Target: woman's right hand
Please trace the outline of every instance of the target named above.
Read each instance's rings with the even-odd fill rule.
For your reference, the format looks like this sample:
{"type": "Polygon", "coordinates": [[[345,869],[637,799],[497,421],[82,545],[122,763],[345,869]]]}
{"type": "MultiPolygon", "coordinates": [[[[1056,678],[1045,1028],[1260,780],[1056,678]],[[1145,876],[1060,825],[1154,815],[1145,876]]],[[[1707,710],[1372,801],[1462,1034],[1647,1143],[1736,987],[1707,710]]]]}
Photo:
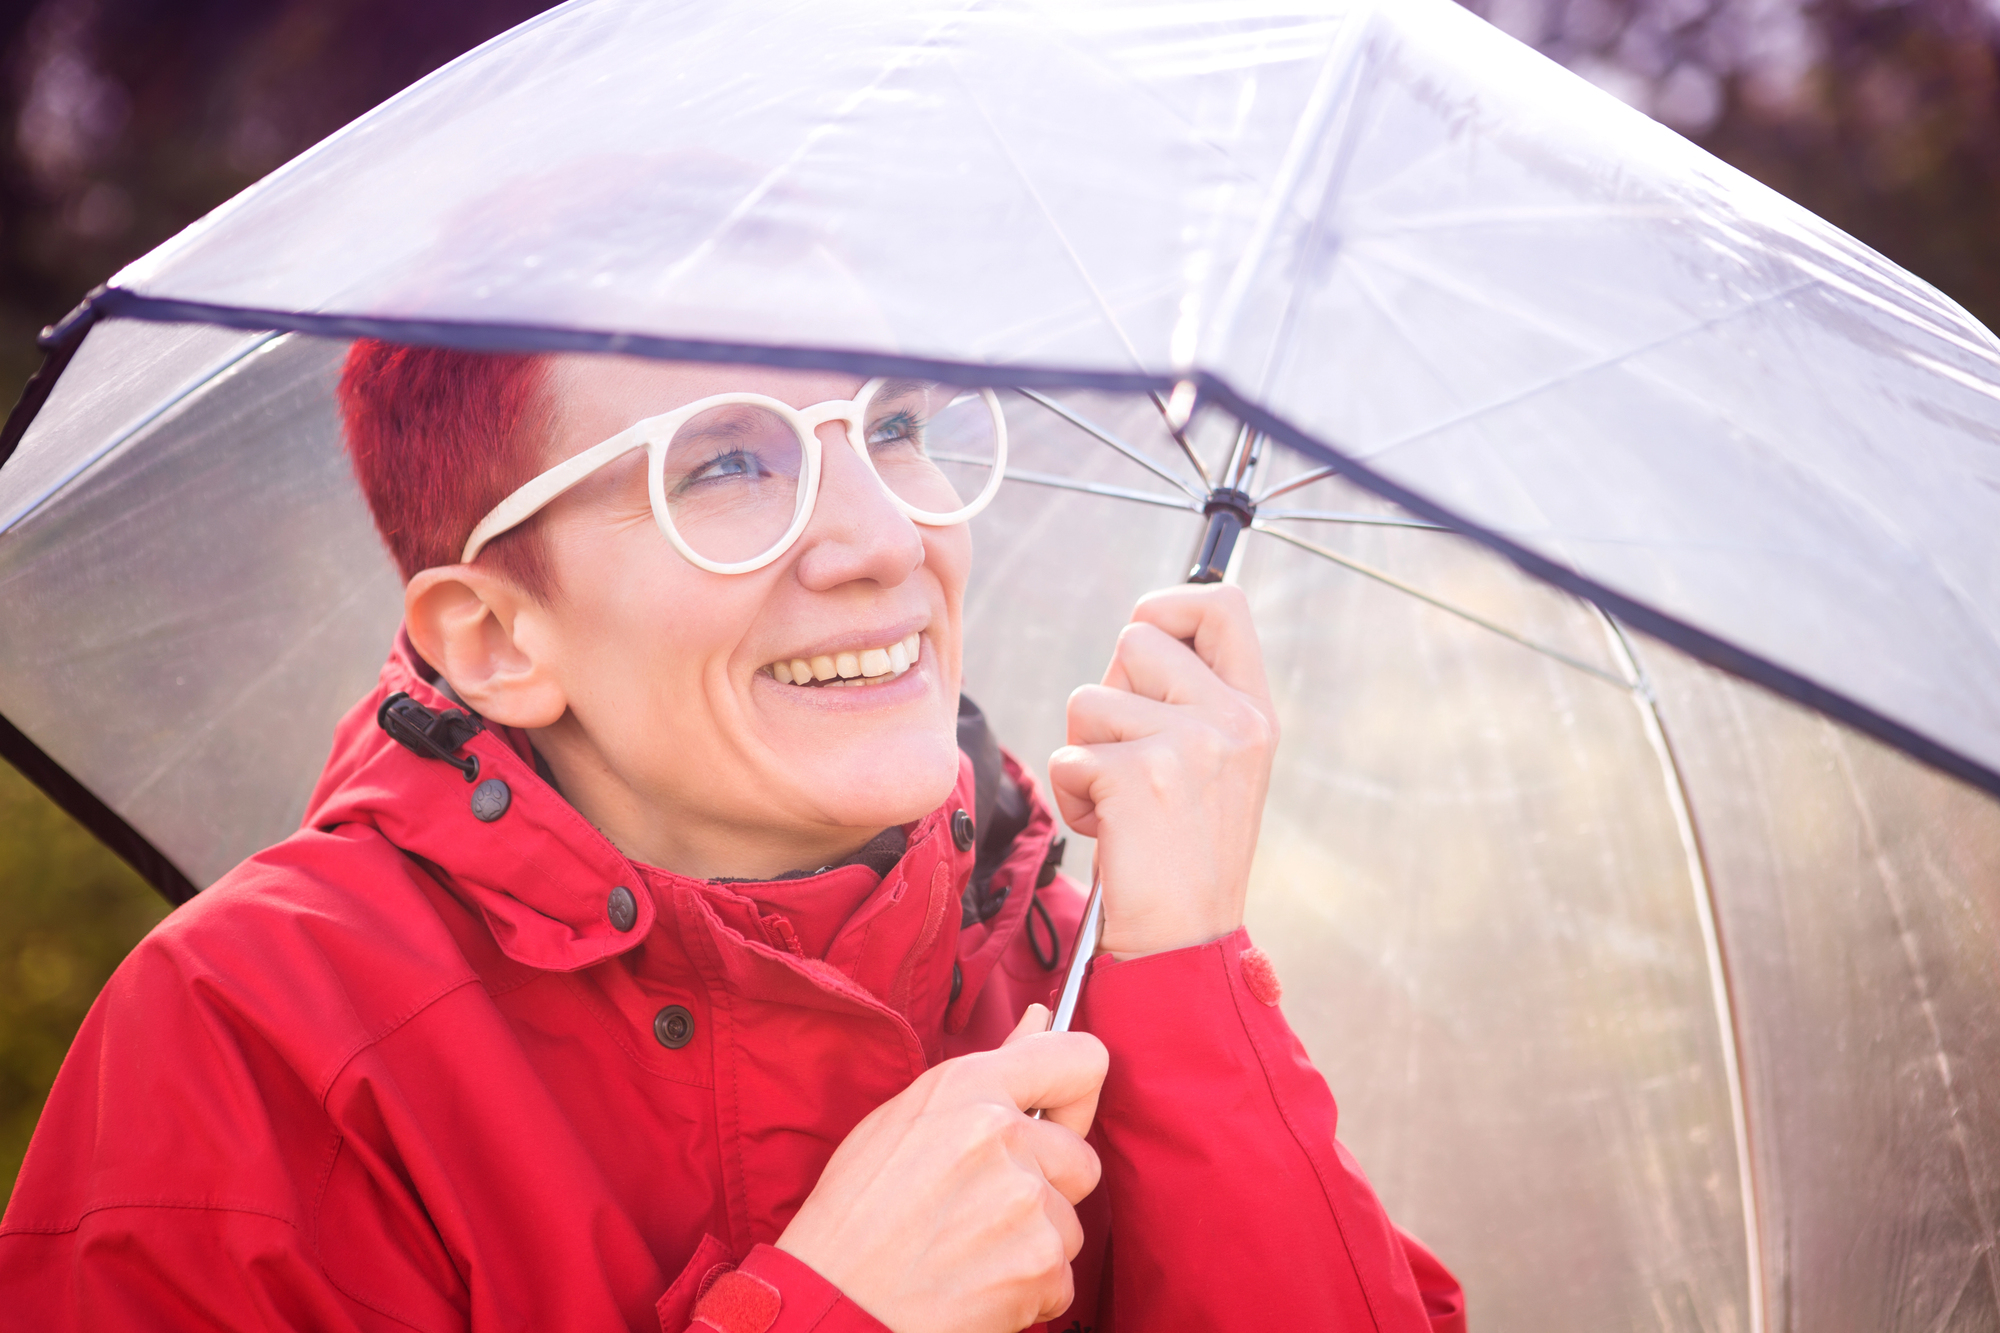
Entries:
{"type": "Polygon", "coordinates": [[[1047,1033],[1048,1010],[1035,1004],[1000,1048],[941,1062],[869,1115],[845,1138],[777,1245],[813,1268],[863,1309],[899,1333],[1009,1333],[1067,1310],[1074,1294],[1070,1265],[1084,1238],[1073,1207],[1097,1185],[1101,1164],[1082,1137],[1089,1129],[1109,1060],[1102,1043],[1085,1033],[1047,1033]],[[1044,1107],[1043,1120],[1023,1114],[1044,1107]]]}

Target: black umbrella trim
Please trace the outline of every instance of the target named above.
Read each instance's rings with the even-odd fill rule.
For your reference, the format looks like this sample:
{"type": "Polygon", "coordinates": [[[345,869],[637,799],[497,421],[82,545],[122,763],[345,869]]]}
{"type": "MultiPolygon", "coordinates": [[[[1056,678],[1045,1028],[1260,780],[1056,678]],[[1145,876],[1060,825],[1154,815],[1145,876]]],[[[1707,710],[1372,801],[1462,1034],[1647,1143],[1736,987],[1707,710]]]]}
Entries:
{"type": "MultiPolygon", "coordinates": [[[[9,459],[92,322],[112,316],[160,322],[194,322],[253,331],[280,330],[330,338],[374,337],[389,341],[491,352],[591,352],[846,371],[863,375],[944,375],[969,386],[1091,389],[1118,392],[1168,392],[1176,379],[1137,372],[1090,371],[1040,366],[999,366],[830,348],[738,344],[536,325],[400,319],[253,309],[146,296],[103,286],[37,340],[46,358],[0,431],[0,467],[9,459]]],[[[1891,718],[1790,669],[1603,585],[1429,500],[1270,413],[1209,372],[1190,373],[1200,397],[1375,495],[1500,554],[1530,576],[1592,603],[1620,621],[1709,665],[1827,715],[1962,781],[2000,798],[2000,773],[1891,718]]],[[[188,879],[134,829],[0,716],[0,753],[178,905],[194,892],[188,879]]]]}
{"type": "Polygon", "coordinates": [[[176,907],[194,897],[197,887],[154,845],[5,718],[0,715],[0,756],[106,845],[176,907]]]}

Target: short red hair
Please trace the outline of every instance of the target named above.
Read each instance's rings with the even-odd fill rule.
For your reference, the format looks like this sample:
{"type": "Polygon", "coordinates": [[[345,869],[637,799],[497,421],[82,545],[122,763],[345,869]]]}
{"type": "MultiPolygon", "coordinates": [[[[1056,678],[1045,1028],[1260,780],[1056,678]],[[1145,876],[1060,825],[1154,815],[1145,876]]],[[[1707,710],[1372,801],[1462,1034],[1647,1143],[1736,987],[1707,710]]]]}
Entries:
{"type": "MultiPolygon", "coordinates": [[[[378,530],[406,581],[420,570],[456,563],[473,528],[494,506],[540,471],[550,415],[546,357],[410,346],[363,338],[352,343],[337,390],[346,446],[378,530]]],[[[487,544],[478,557],[534,597],[547,601],[555,588],[538,525],[531,520],[487,544]]]]}

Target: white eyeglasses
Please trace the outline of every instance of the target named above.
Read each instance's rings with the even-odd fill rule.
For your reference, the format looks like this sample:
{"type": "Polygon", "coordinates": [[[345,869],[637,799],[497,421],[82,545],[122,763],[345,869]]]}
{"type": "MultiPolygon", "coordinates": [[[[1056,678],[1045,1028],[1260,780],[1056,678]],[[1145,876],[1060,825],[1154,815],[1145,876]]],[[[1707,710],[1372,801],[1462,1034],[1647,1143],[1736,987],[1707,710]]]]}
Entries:
{"type": "Polygon", "coordinates": [[[648,452],[648,494],[657,526],[682,557],[704,570],[722,574],[748,573],[775,561],[796,542],[811,518],[822,472],[819,425],[841,421],[852,446],[900,510],[919,525],[944,526],[967,521],[989,504],[1003,479],[1007,448],[1005,419],[993,389],[954,386],[932,380],[870,380],[853,400],[832,400],[800,409],[759,393],[716,394],[640,422],[531,479],[500,503],[478,524],[465,545],[461,561],[471,563],[488,542],[517,526],[600,468],[641,447],[648,452]]]}

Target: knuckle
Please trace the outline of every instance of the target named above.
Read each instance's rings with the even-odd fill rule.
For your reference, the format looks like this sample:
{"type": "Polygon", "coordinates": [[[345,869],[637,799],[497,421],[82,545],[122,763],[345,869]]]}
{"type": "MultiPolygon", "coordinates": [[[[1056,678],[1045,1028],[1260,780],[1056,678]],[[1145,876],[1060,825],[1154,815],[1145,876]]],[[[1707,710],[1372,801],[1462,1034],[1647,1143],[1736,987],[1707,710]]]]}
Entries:
{"type": "Polygon", "coordinates": [[[1070,1255],[1064,1238],[1052,1223],[1043,1228],[1037,1238],[1034,1251],[1038,1273],[1051,1277],[1067,1272],[1070,1255]]]}
{"type": "Polygon", "coordinates": [[[1137,761],[1147,779],[1157,784],[1163,781],[1171,782],[1184,770],[1189,748],[1199,748],[1198,729],[1188,729],[1172,737],[1157,737],[1136,748],[1137,761]]]}
{"type": "Polygon", "coordinates": [[[1084,747],[1072,744],[1063,746],[1052,752],[1049,761],[1049,766],[1052,772],[1060,772],[1066,775],[1087,773],[1092,764],[1093,758],[1089,750],[1084,747]]]}
{"type": "Polygon", "coordinates": [[[1005,1183],[1000,1187],[998,1203],[1003,1215],[1028,1225],[1045,1218],[1044,1207],[1046,1184],[1037,1176],[1021,1169],[1009,1173],[1005,1183]]]}
{"type": "Polygon", "coordinates": [[[995,1103],[982,1101],[967,1108],[968,1128],[977,1139],[983,1142],[990,1142],[1004,1139],[1012,1129],[1019,1118],[1016,1113],[995,1103]]]}
{"type": "Polygon", "coordinates": [[[1114,656],[1123,659],[1135,652],[1142,651],[1165,636],[1164,631],[1150,621],[1134,619],[1120,629],[1114,649],[1114,656]]]}
{"type": "Polygon", "coordinates": [[[1225,710],[1226,725],[1231,736],[1241,748],[1254,751],[1263,751],[1271,748],[1275,740],[1275,723],[1249,700],[1239,697],[1230,701],[1225,710]]]}
{"type": "Polygon", "coordinates": [[[1154,798],[1160,801],[1170,800],[1177,795],[1181,787],[1182,765],[1170,759],[1155,758],[1150,756],[1143,760],[1143,774],[1147,787],[1154,798]]]}
{"type": "Polygon", "coordinates": [[[914,1091],[928,1083],[929,1100],[935,1102],[951,1099],[963,1093],[971,1083],[979,1079],[979,1067],[985,1058],[985,1052],[942,1062],[919,1078],[910,1089],[914,1091]]]}

